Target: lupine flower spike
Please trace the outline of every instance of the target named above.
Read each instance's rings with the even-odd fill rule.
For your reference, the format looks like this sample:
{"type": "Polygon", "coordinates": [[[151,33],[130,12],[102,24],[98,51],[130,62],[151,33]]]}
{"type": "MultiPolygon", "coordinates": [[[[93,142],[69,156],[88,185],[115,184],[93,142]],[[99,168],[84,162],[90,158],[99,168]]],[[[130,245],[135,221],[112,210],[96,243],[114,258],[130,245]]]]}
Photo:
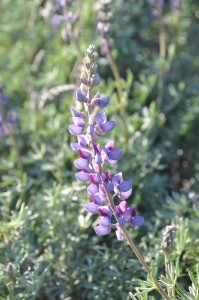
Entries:
{"type": "Polygon", "coordinates": [[[115,122],[107,119],[105,111],[99,111],[94,116],[94,109],[98,108],[98,110],[102,109],[109,104],[109,97],[102,97],[99,92],[93,96],[92,93],[93,88],[99,84],[100,80],[97,70],[97,64],[98,56],[93,45],[90,45],[86,52],[81,77],[81,84],[77,91],[76,96],[77,100],[83,104],[85,112],[82,112],[72,109],[73,123],[69,127],[70,134],[77,136],[78,142],[71,145],[73,150],[77,152],[80,157],[75,160],[74,164],[78,171],[75,175],[78,181],[88,182],[87,192],[91,198],[91,202],[85,204],[85,208],[88,213],[99,214],[99,224],[95,229],[96,234],[101,235],[106,235],[110,233],[112,228],[116,228],[116,235],[119,240],[123,240],[124,238],[119,225],[123,225],[128,222],[133,226],[141,226],[144,222],[143,216],[136,216],[136,211],[135,207],[128,207],[127,200],[130,196],[132,192],[132,180],[125,181],[121,172],[116,173],[111,177],[110,171],[104,171],[105,164],[109,167],[116,164],[118,160],[122,155],[122,150],[115,148],[114,140],[109,140],[103,147],[99,143],[100,136],[111,132],[115,126],[115,122]],[[116,195],[120,201],[118,205],[114,204],[116,195]],[[115,216],[116,223],[112,224],[115,216]],[[111,204],[109,198],[111,195],[111,204]]]}

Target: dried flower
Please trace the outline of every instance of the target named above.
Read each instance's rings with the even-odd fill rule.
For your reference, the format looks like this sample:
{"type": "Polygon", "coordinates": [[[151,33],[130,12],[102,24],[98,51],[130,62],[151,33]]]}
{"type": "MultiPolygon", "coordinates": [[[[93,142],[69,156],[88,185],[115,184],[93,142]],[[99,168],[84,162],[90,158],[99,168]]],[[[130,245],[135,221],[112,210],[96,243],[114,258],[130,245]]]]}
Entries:
{"type": "Polygon", "coordinates": [[[166,226],[166,227],[163,231],[163,235],[161,245],[161,249],[162,249],[164,253],[170,253],[172,248],[173,240],[174,227],[170,225],[171,226],[166,226]]]}
{"type": "Polygon", "coordinates": [[[123,233],[121,232],[119,224],[123,225],[128,222],[133,226],[141,226],[144,222],[143,216],[136,216],[136,211],[135,207],[127,207],[126,201],[130,196],[132,192],[132,180],[124,181],[121,172],[115,174],[111,179],[110,171],[104,171],[103,168],[106,165],[110,167],[116,164],[118,160],[122,155],[122,150],[116,148],[112,139],[102,146],[98,142],[100,136],[111,132],[115,126],[115,122],[107,119],[106,113],[102,111],[94,115],[97,108],[99,109],[103,108],[109,104],[109,97],[102,97],[99,92],[94,96],[92,96],[92,89],[98,85],[100,80],[97,70],[97,64],[98,56],[93,45],[90,45],[86,51],[83,63],[84,64],[81,75],[81,84],[77,91],[76,95],[77,101],[81,102],[84,107],[85,113],[72,108],[73,124],[69,125],[69,130],[71,134],[77,136],[77,143],[72,143],[71,146],[74,151],[78,153],[80,157],[74,161],[74,165],[79,170],[75,175],[78,181],[88,182],[87,192],[91,198],[91,202],[85,204],[86,211],[90,213],[96,213],[100,215],[99,220],[99,225],[95,228],[95,232],[99,235],[106,235],[110,233],[112,228],[116,228],[116,234],[119,241],[124,239],[123,233]],[[114,204],[116,196],[119,200],[119,205],[114,204]],[[111,224],[114,216],[116,220],[116,224],[111,224]],[[110,205],[110,197],[114,206],[110,205]]]}

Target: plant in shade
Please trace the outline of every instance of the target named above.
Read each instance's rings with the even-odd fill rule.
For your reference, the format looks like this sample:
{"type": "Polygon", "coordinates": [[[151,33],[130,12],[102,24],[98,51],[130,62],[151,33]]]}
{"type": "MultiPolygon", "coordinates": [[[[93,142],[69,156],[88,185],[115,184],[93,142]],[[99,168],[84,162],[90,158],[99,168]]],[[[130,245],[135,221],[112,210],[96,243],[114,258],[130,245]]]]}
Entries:
{"type": "Polygon", "coordinates": [[[153,281],[155,287],[165,299],[170,299],[157,281],[135,245],[131,239],[125,226],[128,222],[132,227],[141,226],[144,222],[144,218],[136,214],[136,210],[134,206],[129,206],[128,199],[132,192],[132,180],[124,180],[121,172],[118,172],[112,176],[109,169],[114,165],[116,165],[118,160],[122,155],[122,150],[115,147],[114,140],[109,140],[105,145],[101,145],[99,140],[101,136],[112,131],[115,126],[115,122],[107,119],[106,112],[97,110],[104,109],[109,103],[109,97],[102,97],[98,91],[93,97],[92,90],[99,84],[100,80],[97,70],[97,62],[98,56],[93,45],[90,45],[86,51],[85,57],[82,64],[84,64],[81,75],[81,84],[77,91],[76,96],[77,100],[84,106],[84,112],[72,109],[73,124],[69,125],[69,130],[71,134],[77,136],[77,142],[71,144],[72,149],[79,154],[79,158],[74,161],[75,167],[79,170],[75,175],[77,180],[88,183],[87,192],[91,198],[91,202],[85,204],[85,208],[87,212],[99,215],[98,224],[94,229],[97,235],[106,235],[110,233],[112,229],[115,229],[118,240],[127,240],[132,249],[150,277],[153,281]]]}

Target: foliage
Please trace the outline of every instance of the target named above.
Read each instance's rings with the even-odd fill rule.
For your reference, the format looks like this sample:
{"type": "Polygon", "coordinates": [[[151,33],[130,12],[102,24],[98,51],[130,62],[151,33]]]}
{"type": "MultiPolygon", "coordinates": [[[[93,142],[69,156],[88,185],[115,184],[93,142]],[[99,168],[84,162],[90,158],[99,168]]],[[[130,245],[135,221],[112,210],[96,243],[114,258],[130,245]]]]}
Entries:
{"type": "Polygon", "coordinates": [[[117,162],[126,179],[131,177],[134,186],[133,195],[128,201],[138,208],[138,213],[145,216],[145,225],[136,230],[130,229],[129,234],[137,244],[147,262],[164,287],[174,287],[177,300],[198,299],[199,253],[198,227],[199,211],[199,162],[198,118],[199,108],[198,44],[197,40],[199,11],[197,1],[184,0],[180,10],[174,10],[170,1],[166,1],[163,10],[164,31],[166,44],[166,56],[161,56],[159,52],[159,38],[160,18],[151,18],[151,2],[140,0],[114,0],[111,5],[112,21],[109,37],[114,41],[111,48],[113,58],[118,68],[122,87],[122,97],[118,102],[117,87],[108,58],[104,53],[100,53],[101,37],[96,35],[97,13],[94,0],[74,1],[71,10],[80,14],[80,19],[76,25],[80,30],[78,45],[62,40],[60,30],[53,25],[51,8],[55,1],[43,0],[1,0],[0,72],[0,83],[9,99],[7,112],[13,109],[20,120],[19,124],[12,129],[12,135],[3,135],[0,140],[0,299],[35,299],[40,300],[63,299],[108,299],[113,300],[134,299],[160,299],[151,282],[125,242],[121,243],[115,239],[115,233],[105,237],[97,237],[92,229],[96,225],[94,217],[84,212],[83,204],[89,201],[84,184],[77,183],[74,177],[73,161],[76,157],[69,144],[73,141],[66,129],[71,122],[70,108],[75,107],[73,95],[80,72],[82,56],[89,43],[97,44],[100,55],[99,73],[101,77],[100,89],[103,95],[110,95],[110,104],[107,110],[108,116],[112,115],[117,124],[111,136],[115,139],[116,147],[123,147],[123,158],[117,162]],[[172,251],[169,255],[169,266],[167,275],[164,268],[164,257],[161,247],[162,229],[171,224],[176,228],[172,251]],[[120,116],[121,107],[126,109],[124,119],[120,116]],[[124,135],[124,120],[128,130],[124,135]]]}

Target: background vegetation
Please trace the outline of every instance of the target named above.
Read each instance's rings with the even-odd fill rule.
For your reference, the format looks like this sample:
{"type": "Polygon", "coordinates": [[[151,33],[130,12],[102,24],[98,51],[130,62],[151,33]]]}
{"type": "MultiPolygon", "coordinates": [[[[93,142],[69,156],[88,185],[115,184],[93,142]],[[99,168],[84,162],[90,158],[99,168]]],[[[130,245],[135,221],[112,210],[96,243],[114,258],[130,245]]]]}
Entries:
{"type": "Polygon", "coordinates": [[[124,154],[119,163],[119,169],[134,182],[134,191],[131,199],[145,218],[145,225],[135,230],[131,229],[130,234],[137,244],[146,260],[158,275],[164,275],[164,257],[160,247],[163,227],[172,223],[175,227],[175,236],[173,249],[169,261],[179,261],[179,269],[178,282],[180,283],[178,299],[199,299],[189,288],[197,276],[199,259],[199,230],[198,226],[199,212],[199,138],[199,94],[199,58],[198,53],[199,11],[198,0],[184,0],[179,8],[174,5],[174,1],[165,1],[161,17],[158,13],[155,1],[133,0],[114,0],[111,5],[112,20],[109,36],[112,42],[111,51],[121,77],[122,97],[118,103],[116,84],[107,56],[102,51],[102,38],[96,34],[98,9],[94,0],[74,1],[70,9],[81,17],[74,27],[76,40],[62,40],[62,28],[54,26],[52,19],[55,12],[55,0],[0,0],[1,17],[0,22],[0,84],[10,99],[4,106],[5,113],[12,109],[20,120],[10,133],[0,136],[0,299],[27,299],[45,300],[62,299],[69,300],[98,299],[115,300],[131,299],[133,293],[137,293],[138,299],[160,299],[158,294],[145,292],[139,295],[139,287],[145,285],[146,275],[127,245],[116,240],[114,233],[106,237],[96,236],[92,227],[94,219],[84,211],[83,205],[88,199],[84,185],[80,184],[75,180],[73,162],[76,156],[70,147],[71,140],[67,128],[71,122],[70,107],[75,107],[74,96],[75,88],[78,84],[82,57],[87,46],[91,43],[95,44],[99,52],[99,72],[101,76],[100,92],[110,95],[111,103],[107,111],[117,123],[113,136],[118,147],[122,147],[124,154]],[[165,53],[160,52],[159,34],[164,34],[166,49],[165,53]],[[125,118],[126,131],[123,135],[124,122],[125,118]],[[119,114],[124,109],[123,119],[119,114]]]}

